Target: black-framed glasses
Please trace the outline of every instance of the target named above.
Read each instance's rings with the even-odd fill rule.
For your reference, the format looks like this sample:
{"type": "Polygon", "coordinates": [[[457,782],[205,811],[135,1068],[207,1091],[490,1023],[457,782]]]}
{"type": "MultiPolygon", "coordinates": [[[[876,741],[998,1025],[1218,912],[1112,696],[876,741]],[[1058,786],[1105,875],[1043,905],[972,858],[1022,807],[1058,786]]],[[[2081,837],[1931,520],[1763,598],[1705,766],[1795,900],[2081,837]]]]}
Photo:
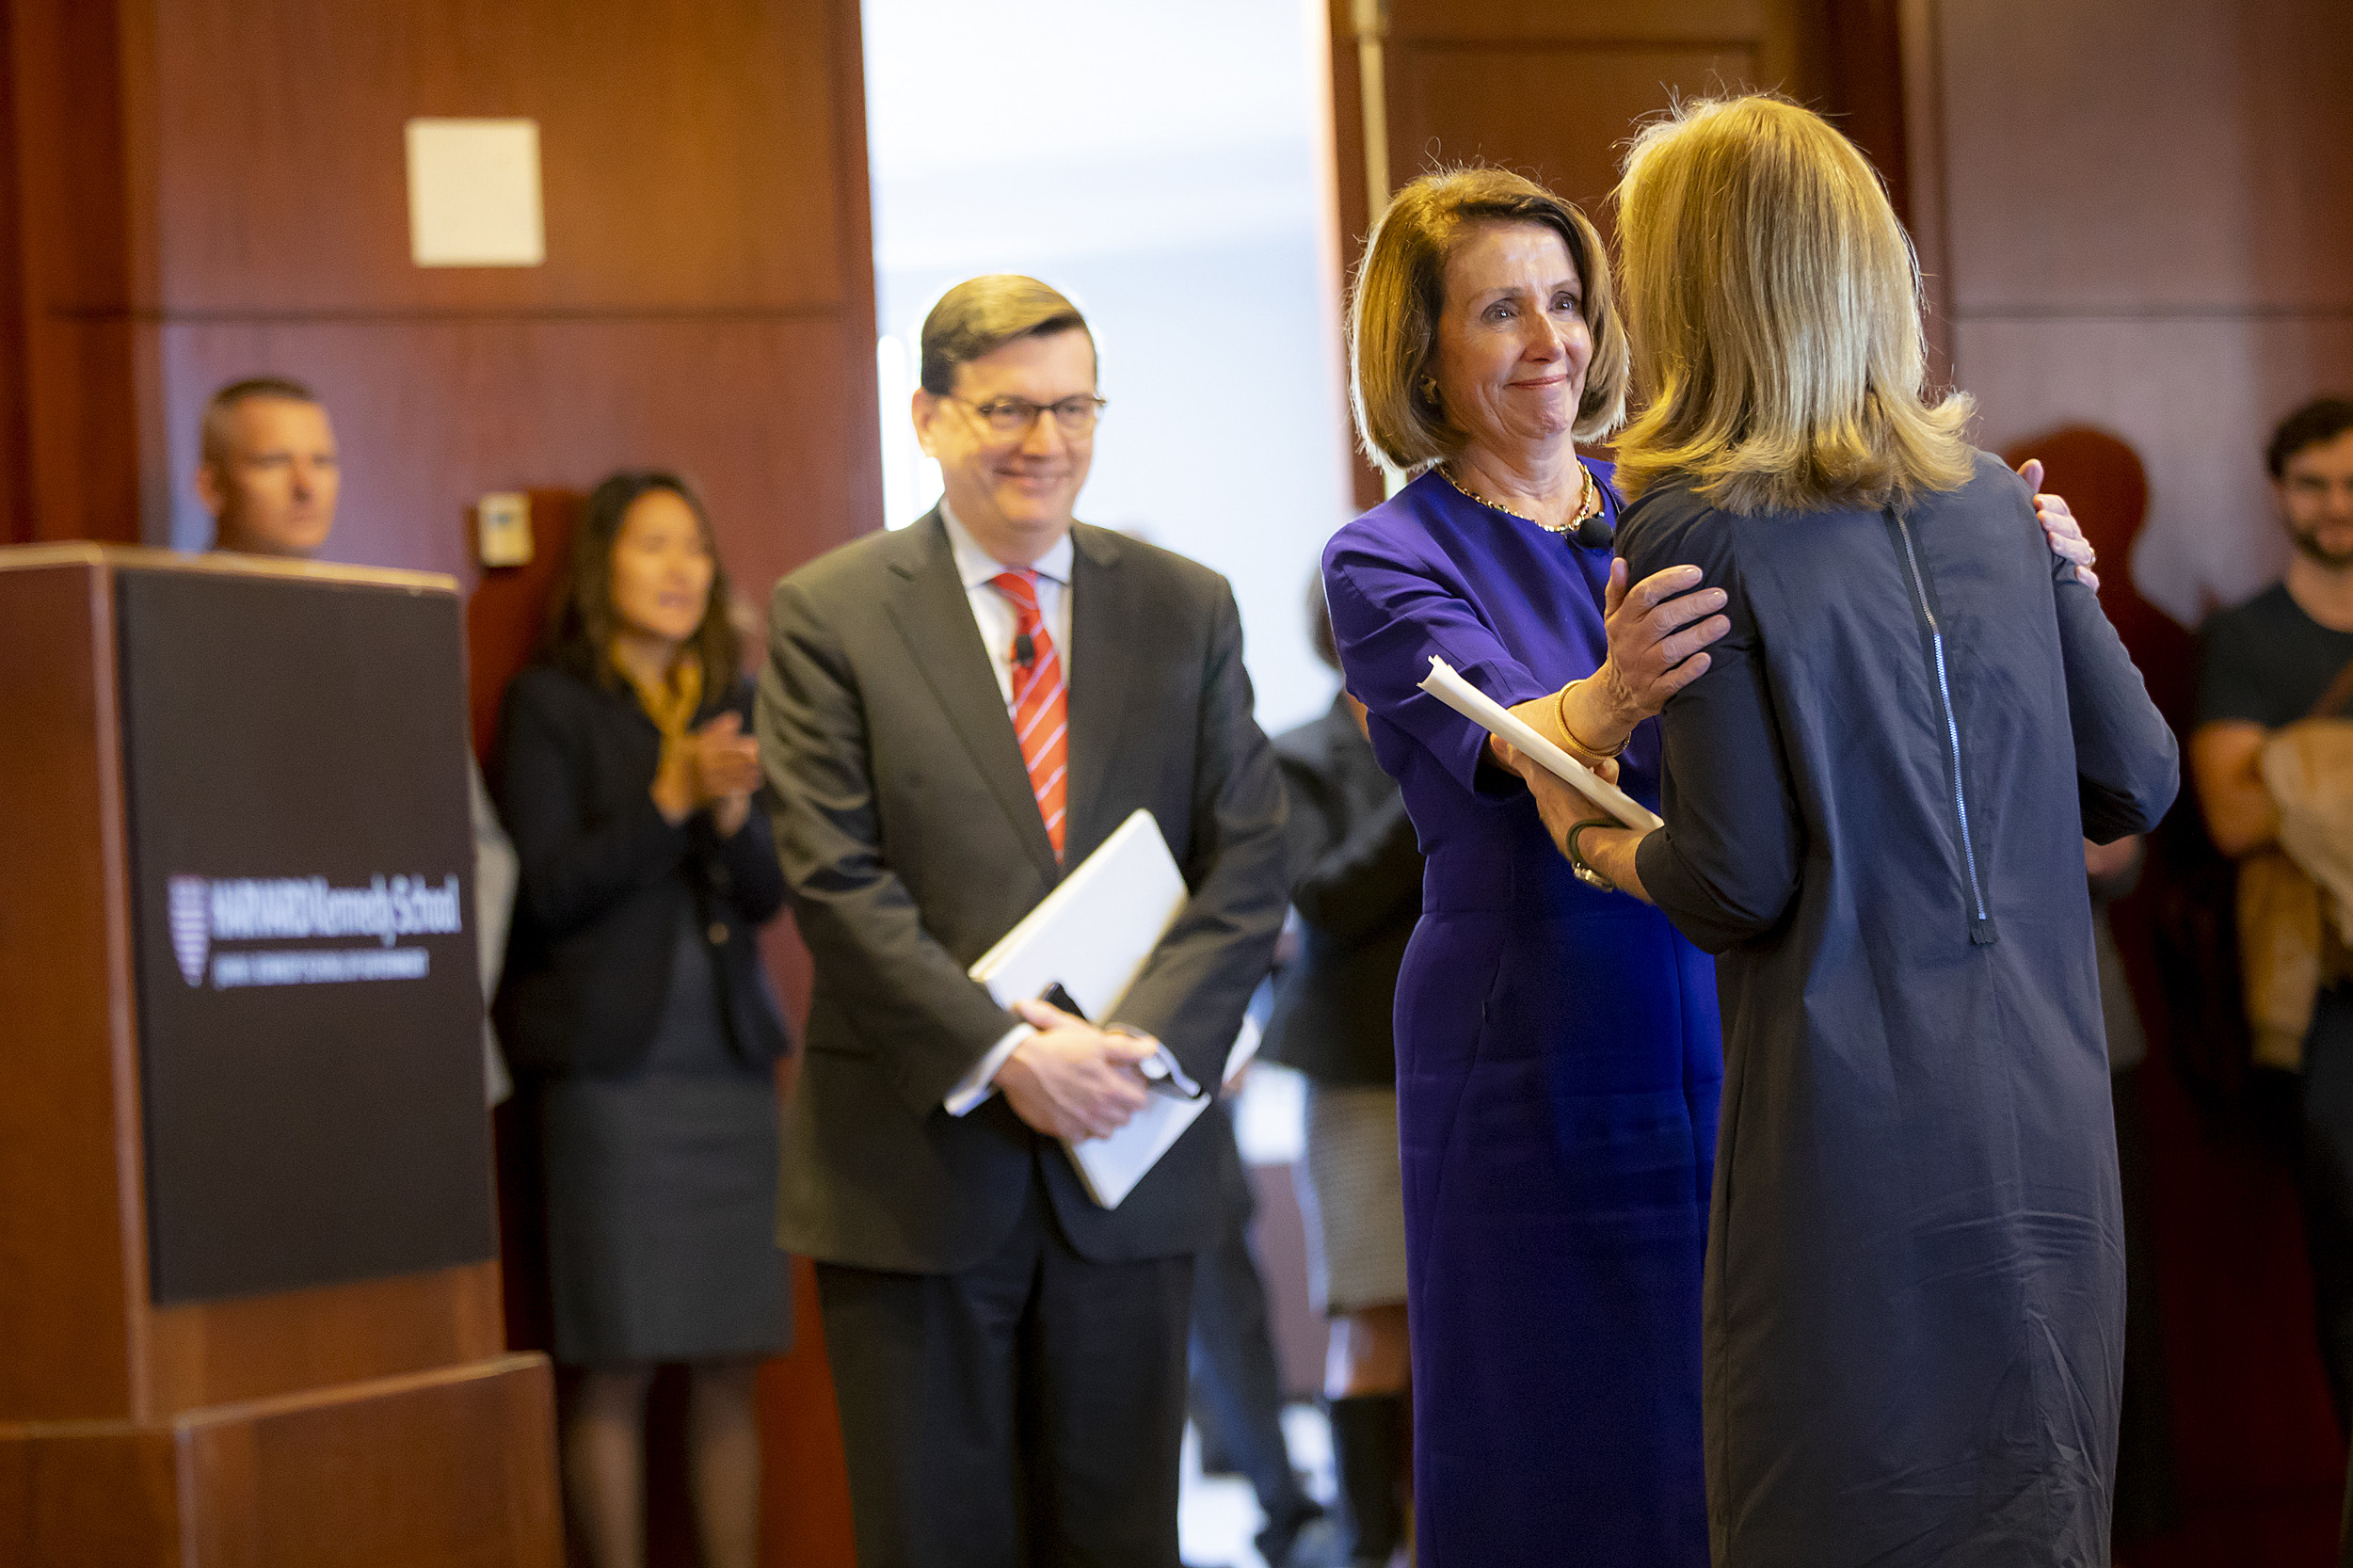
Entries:
{"type": "Polygon", "coordinates": [[[1050,413],[1060,432],[1066,437],[1080,437],[1092,431],[1108,400],[1095,394],[1075,394],[1046,405],[1017,398],[1000,398],[980,403],[952,395],[951,400],[972,411],[993,437],[1002,440],[1026,439],[1042,414],[1050,413]]]}

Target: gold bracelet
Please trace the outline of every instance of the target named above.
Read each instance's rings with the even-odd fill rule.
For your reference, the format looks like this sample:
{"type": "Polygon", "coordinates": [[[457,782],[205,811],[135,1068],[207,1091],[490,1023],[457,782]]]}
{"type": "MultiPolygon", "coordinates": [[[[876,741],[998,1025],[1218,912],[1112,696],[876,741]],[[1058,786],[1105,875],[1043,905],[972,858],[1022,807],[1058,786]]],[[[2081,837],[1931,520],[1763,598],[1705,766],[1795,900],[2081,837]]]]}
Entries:
{"type": "Polygon", "coordinates": [[[1584,678],[1561,687],[1556,697],[1555,719],[1564,737],[1576,747],[1597,759],[1608,760],[1619,757],[1630,743],[1631,731],[1614,749],[1607,750],[1590,745],[1578,737],[1568,722],[1565,705],[1567,695],[1582,682],[1584,678]]]}

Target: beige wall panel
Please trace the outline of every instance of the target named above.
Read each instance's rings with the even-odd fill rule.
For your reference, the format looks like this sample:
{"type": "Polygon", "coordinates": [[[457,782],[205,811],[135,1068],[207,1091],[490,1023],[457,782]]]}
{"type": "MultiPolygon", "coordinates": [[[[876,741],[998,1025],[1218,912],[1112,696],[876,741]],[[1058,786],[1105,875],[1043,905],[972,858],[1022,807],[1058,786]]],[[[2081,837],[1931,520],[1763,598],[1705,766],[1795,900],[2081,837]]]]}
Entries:
{"type": "Polygon", "coordinates": [[[2353,388],[2353,318],[2225,319],[1961,321],[1955,338],[1962,385],[1980,401],[1977,444],[1993,450],[2061,424],[2086,424],[2109,430],[2134,446],[2149,472],[2150,520],[2132,561],[2134,583],[2146,598],[2188,623],[2212,605],[2243,600],[2277,577],[2286,554],[2261,455],[2277,418],[2322,388],[2353,388]]]}

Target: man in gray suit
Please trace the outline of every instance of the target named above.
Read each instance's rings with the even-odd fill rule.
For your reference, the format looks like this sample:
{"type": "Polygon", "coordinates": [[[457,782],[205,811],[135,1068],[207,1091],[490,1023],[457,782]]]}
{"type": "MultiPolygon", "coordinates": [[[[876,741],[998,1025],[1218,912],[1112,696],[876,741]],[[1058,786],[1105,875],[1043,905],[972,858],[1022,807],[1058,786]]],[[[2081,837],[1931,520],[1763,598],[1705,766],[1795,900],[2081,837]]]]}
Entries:
{"type": "Polygon", "coordinates": [[[1036,280],[1000,275],[959,284],[926,319],[914,423],[945,478],[942,504],[909,528],[856,541],[794,572],[776,587],[758,719],[784,867],[816,971],[805,1067],[785,1125],[779,1240],[816,1260],[863,1568],[1089,1563],[1173,1568],[1193,1253],[1216,1238],[1220,1218],[1212,1117],[1196,1122],[1115,1210],[1089,1199],[1056,1141],[1113,1131],[1144,1104],[1143,1064],[1165,1048],[1194,1083],[1213,1087],[1283,920],[1284,795],[1269,745],[1254,721],[1237,605],[1224,579],[1180,557],[1071,520],[1099,413],[1093,337],[1070,301],[1036,280]],[[1193,895],[1112,1018],[1088,1022],[1032,1002],[1009,1016],[966,970],[1139,808],[1155,816],[1193,895]]]}

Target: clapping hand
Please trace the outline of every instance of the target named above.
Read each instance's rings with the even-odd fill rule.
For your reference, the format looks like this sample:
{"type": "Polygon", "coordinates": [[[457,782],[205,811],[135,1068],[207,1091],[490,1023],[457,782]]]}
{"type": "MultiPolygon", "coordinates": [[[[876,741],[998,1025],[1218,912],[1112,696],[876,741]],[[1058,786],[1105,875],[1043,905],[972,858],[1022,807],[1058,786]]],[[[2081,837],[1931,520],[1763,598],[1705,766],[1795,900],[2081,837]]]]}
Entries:
{"type": "Polygon", "coordinates": [[[758,789],[762,777],[757,741],[742,734],[742,721],[734,712],[726,712],[716,716],[693,732],[688,748],[697,780],[696,803],[709,805],[721,838],[731,837],[742,825],[748,813],[749,796],[758,789]]]}
{"type": "Polygon", "coordinates": [[[654,783],[654,799],[668,820],[680,823],[696,810],[709,808],[721,837],[731,837],[746,821],[750,795],[759,788],[762,777],[757,741],[743,734],[741,718],[728,711],[704,723],[664,758],[664,768],[654,783]]]}

